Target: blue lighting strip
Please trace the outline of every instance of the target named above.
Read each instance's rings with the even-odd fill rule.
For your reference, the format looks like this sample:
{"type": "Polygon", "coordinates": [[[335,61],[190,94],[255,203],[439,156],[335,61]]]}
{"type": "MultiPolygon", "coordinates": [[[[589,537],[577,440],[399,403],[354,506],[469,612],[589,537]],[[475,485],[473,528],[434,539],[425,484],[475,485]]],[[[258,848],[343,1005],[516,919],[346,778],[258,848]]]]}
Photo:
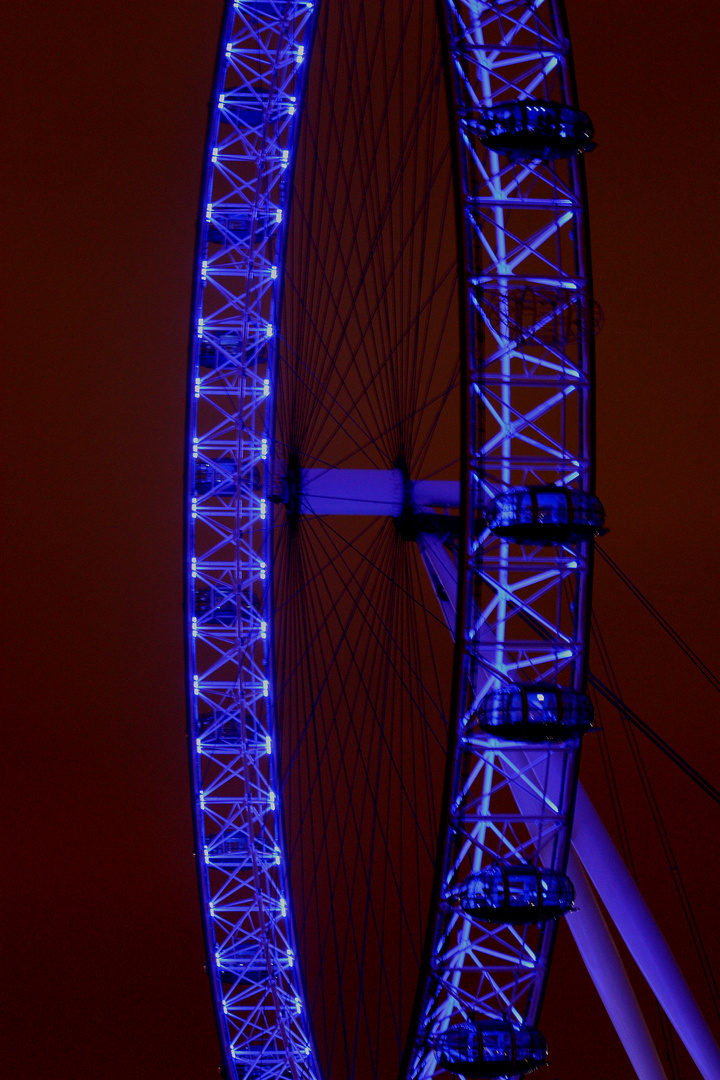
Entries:
{"type": "Polygon", "coordinates": [[[568,856],[580,750],[579,738],[548,745],[514,743],[484,735],[474,722],[483,696],[496,688],[527,680],[584,690],[592,553],[587,543],[546,546],[507,543],[482,526],[489,500],[503,491],[526,484],[594,490],[592,300],[582,159],[514,160],[486,148],[478,135],[485,110],[532,99],[575,105],[574,79],[562,4],[557,0],[445,0],[456,128],[467,291],[467,327],[471,417],[470,519],[478,530],[467,539],[468,591],[461,719],[449,816],[449,836],[428,974],[408,1076],[425,1080],[440,1070],[435,1050],[439,1036],[449,1027],[476,1017],[504,1018],[516,1025],[537,1024],[555,937],[555,926],[496,926],[459,910],[451,898],[468,875],[496,862],[528,863],[564,873],[568,856]]]}
{"type": "Polygon", "coordinates": [[[268,662],[267,472],[273,338],[287,184],[305,52],[313,24],[313,4],[305,0],[236,0],[226,9],[210,123],[196,275],[188,434],[187,600],[189,700],[197,859],[204,911],[208,965],[226,1073],[233,1080],[314,1080],[317,1073],[295,952],[277,784],[268,662]]]}

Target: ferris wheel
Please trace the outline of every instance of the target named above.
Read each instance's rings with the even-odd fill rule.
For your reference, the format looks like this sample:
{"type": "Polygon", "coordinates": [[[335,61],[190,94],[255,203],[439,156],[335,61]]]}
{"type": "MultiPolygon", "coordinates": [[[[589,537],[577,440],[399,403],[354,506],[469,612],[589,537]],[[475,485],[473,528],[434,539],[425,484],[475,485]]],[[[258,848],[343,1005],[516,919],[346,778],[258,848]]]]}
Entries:
{"type": "Polygon", "coordinates": [[[235,0],[227,5],[210,117],[195,293],[188,438],[188,669],[196,838],[209,972],[226,1074],[233,1080],[334,1080],[338,1077],[518,1076],[542,1064],[547,1052],[539,1020],[558,922],[564,916],[641,1080],[665,1076],[588,877],[704,1077],[720,1077],[720,1055],[654,923],[577,779],[581,741],[594,719],[585,691],[593,538],[604,530],[603,509],[593,490],[593,297],[582,154],[592,148],[592,124],[577,104],[568,35],[560,0],[235,0]]]}

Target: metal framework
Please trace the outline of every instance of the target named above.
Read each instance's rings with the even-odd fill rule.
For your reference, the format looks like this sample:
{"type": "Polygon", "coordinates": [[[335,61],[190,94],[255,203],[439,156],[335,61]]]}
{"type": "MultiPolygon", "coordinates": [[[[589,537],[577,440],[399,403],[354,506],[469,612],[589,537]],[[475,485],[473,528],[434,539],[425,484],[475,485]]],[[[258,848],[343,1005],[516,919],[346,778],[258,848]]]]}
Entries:
{"type": "MultiPolygon", "coordinates": [[[[453,1024],[482,1017],[535,1026],[542,1002],[557,925],[491,924],[458,907],[457,895],[468,876],[495,864],[526,864],[561,875],[568,865],[581,740],[529,744],[485,735],[476,722],[484,696],[506,685],[541,683],[582,692],[585,683],[592,544],[578,538],[549,545],[501,539],[486,526],[486,510],[495,496],[524,486],[593,493],[593,306],[582,157],[572,156],[508,157],[487,148],[481,140],[483,116],[504,103],[540,101],[577,107],[570,51],[560,0],[437,0],[441,43],[428,63],[416,110],[421,113],[443,68],[447,93],[458,242],[459,320],[463,370],[438,389],[429,362],[425,400],[461,401],[452,423],[466,434],[460,466],[417,475],[408,456],[381,454],[367,469],[306,455],[283,434],[283,407],[295,392],[286,372],[294,365],[282,309],[293,176],[310,58],[319,16],[310,0],[235,0],[227,8],[210,120],[195,294],[188,432],[188,670],[196,839],[211,984],[227,1075],[234,1080],[315,1079],[328,1072],[332,1054],[318,1055],[307,982],[298,962],[302,914],[293,911],[291,857],[302,829],[280,813],[288,774],[279,764],[282,659],[274,652],[277,538],[302,522],[378,518],[394,522],[396,543],[412,546],[427,574],[425,586],[411,574],[402,585],[426,616],[428,588],[455,657],[453,706],[440,708],[449,761],[431,862],[436,866],[418,958],[413,1014],[401,1023],[400,1075],[427,1078],[438,1072],[438,1044],[453,1024]]],[[[317,567],[315,577],[360,576],[345,558],[354,540],[317,567]]],[[[416,340],[428,299],[421,298],[389,356],[416,340]]],[[[352,417],[352,366],[332,397],[343,416],[352,417]]],[[[318,640],[341,607],[327,587],[329,610],[314,632],[318,640]]],[[[321,286],[330,295],[342,259],[336,257],[321,286]]],[[[642,1034],[648,1077],[661,1073],[642,1034]]],[[[593,942],[602,934],[601,917],[582,931],[593,942]]],[[[298,667],[321,647],[308,637],[298,667]]],[[[388,255],[376,240],[381,270],[385,274],[388,255]]],[[[606,979],[622,984],[621,963],[606,979]]],[[[336,681],[347,684],[354,659],[336,681]]],[[[332,364],[317,382],[332,383],[332,364]]]]}
{"type": "Polygon", "coordinates": [[[187,587],[190,705],[196,836],[210,976],[226,1071],[245,1080],[315,1076],[309,1038],[303,1022],[302,987],[296,975],[288,892],[277,813],[264,591],[267,578],[265,469],[268,456],[267,413],[272,393],[267,357],[274,329],[273,296],[277,278],[285,184],[306,39],[314,10],[306,0],[238,0],[227,9],[210,120],[195,302],[188,475],[190,576],[187,587]]]}
{"type": "Polygon", "coordinates": [[[576,157],[515,162],[484,148],[475,131],[486,108],[533,98],[576,104],[568,39],[557,5],[550,3],[458,3],[447,5],[457,115],[468,292],[468,359],[471,371],[472,445],[468,570],[472,588],[466,611],[464,698],[451,805],[450,841],[444,873],[443,893],[412,1075],[433,1074],[432,1037],[452,1023],[479,1014],[535,1024],[542,1000],[555,933],[553,922],[540,927],[490,926],[454,909],[449,900],[466,875],[495,860],[530,862],[564,872],[568,855],[579,751],[579,740],[532,750],[482,735],[473,722],[481,698],[495,687],[521,679],[584,689],[591,552],[587,545],[544,546],[509,544],[482,527],[484,507],[499,492],[523,485],[555,485],[593,491],[591,280],[589,274],[582,160],[576,157]]]}

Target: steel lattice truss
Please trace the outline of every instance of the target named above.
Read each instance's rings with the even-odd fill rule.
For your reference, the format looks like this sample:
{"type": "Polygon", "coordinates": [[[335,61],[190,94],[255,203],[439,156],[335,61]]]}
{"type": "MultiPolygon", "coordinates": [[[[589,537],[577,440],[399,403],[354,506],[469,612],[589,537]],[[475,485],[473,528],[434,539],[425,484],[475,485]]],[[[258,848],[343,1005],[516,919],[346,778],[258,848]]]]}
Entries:
{"type": "Polygon", "coordinates": [[[314,1073],[294,952],[275,798],[264,601],[267,570],[264,553],[266,414],[271,396],[268,356],[273,330],[273,293],[281,244],[285,172],[292,144],[296,98],[312,4],[301,0],[237,0],[228,10],[211,124],[206,179],[205,219],[200,236],[192,408],[192,458],[189,471],[191,574],[188,592],[197,837],[210,968],[226,1067],[247,1080],[272,1080],[280,1076],[312,1077],[314,1073]]]}
{"type": "MultiPolygon", "coordinates": [[[[521,484],[550,484],[592,490],[591,371],[591,292],[587,272],[582,171],[578,160],[511,163],[481,146],[472,122],[486,106],[529,97],[574,102],[569,47],[557,4],[547,0],[445,1],[460,149],[472,417],[468,573],[463,704],[442,892],[429,972],[409,1076],[431,1076],[436,1070],[434,1040],[448,1025],[474,1015],[535,1022],[547,975],[555,928],[492,926],[463,915],[452,902],[453,890],[469,873],[501,858],[565,870],[579,754],[577,741],[537,750],[483,736],[472,723],[480,700],[491,688],[521,679],[583,688],[590,552],[583,546],[550,548],[512,546],[482,529],[482,510],[496,493],[521,484]]],[[[277,315],[274,306],[281,267],[285,180],[302,93],[302,62],[311,40],[313,5],[303,0],[238,0],[229,7],[209,140],[205,205],[199,248],[190,424],[188,621],[197,842],[210,970],[227,1069],[245,1080],[317,1076],[294,948],[276,788],[268,650],[266,465],[269,459],[270,357],[277,315]]]]}
{"type": "Polygon", "coordinates": [[[460,2],[447,4],[460,139],[474,429],[471,493],[476,530],[468,555],[471,594],[466,617],[465,708],[456,769],[444,890],[413,1074],[428,1076],[434,1072],[433,1037],[452,1023],[477,1015],[535,1023],[547,976],[556,927],[493,926],[461,913],[450,903],[454,888],[470,873],[495,861],[527,862],[564,871],[568,854],[579,753],[577,741],[533,750],[484,736],[472,725],[479,701],[490,689],[520,680],[543,681],[582,689],[584,683],[590,554],[585,545],[551,548],[508,544],[482,528],[482,510],[494,495],[515,486],[554,484],[592,490],[592,298],[586,266],[586,228],[582,170],[579,160],[511,162],[482,146],[472,124],[486,107],[527,98],[575,102],[569,47],[558,5],[551,2],[460,2]]]}

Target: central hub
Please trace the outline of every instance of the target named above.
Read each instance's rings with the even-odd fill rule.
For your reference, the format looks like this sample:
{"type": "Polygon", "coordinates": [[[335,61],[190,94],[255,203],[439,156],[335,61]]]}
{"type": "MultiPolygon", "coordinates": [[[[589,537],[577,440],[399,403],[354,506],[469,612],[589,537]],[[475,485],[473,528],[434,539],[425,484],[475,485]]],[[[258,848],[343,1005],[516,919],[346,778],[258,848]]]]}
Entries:
{"type": "Polygon", "coordinates": [[[285,505],[289,524],[292,528],[296,528],[299,522],[301,510],[301,496],[303,477],[303,471],[300,465],[299,455],[293,452],[289,456],[287,463],[287,468],[280,484],[276,483],[274,493],[270,495],[270,502],[285,505]]]}
{"type": "Polygon", "coordinates": [[[460,485],[457,481],[411,480],[405,457],[397,457],[393,469],[366,469],[302,468],[298,454],[288,456],[286,471],[279,489],[271,501],[285,504],[290,525],[297,526],[301,516],[359,516],[392,517],[401,539],[416,541],[420,532],[437,531],[437,518],[443,532],[452,531],[459,519],[450,512],[460,506],[460,485]]]}
{"type": "Polygon", "coordinates": [[[413,487],[405,455],[399,455],[394,464],[394,469],[398,471],[402,479],[402,505],[399,514],[395,515],[394,520],[397,534],[405,541],[416,541],[418,534],[418,515],[413,504],[413,487]]]}

